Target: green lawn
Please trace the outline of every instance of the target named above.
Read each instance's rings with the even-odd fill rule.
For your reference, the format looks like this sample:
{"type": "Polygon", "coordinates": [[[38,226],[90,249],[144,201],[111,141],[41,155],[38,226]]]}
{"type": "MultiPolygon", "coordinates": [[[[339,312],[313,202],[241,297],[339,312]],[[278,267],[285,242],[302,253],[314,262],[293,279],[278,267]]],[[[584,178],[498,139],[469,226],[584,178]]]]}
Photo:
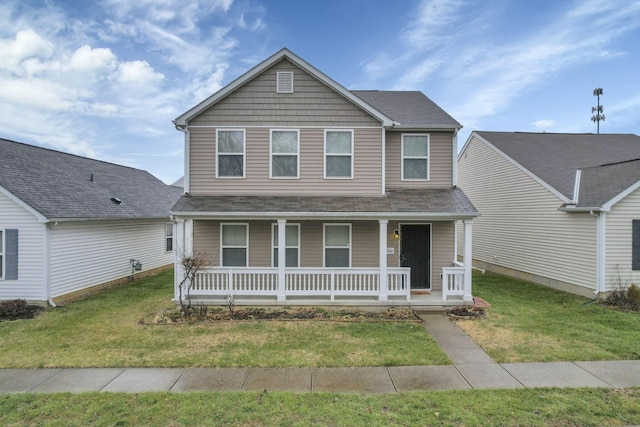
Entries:
{"type": "Polygon", "coordinates": [[[492,306],[486,319],[475,321],[463,321],[458,323],[496,362],[522,362],[610,360],[640,359],[640,313],[614,311],[589,299],[554,290],[528,282],[493,274],[473,274],[473,293],[489,302],[492,306]]]}
{"type": "Polygon", "coordinates": [[[66,307],[49,309],[40,318],[0,323],[0,368],[80,367],[281,367],[394,366],[404,365],[447,364],[451,362],[421,325],[411,322],[332,322],[322,321],[300,322],[266,321],[244,322],[221,322],[193,325],[140,325],[139,320],[162,309],[171,307],[173,273],[169,271],[71,304],[66,307]]]}
{"type": "Polygon", "coordinates": [[[137,394],[91,393],[75,395],[69,394],[24,394],[0,395],[0,425],[84,426],[89,425],[120,426],[144,426],[215,425],[238,426],[386,426],[390,425],[489,426],[591,426],[640,424],[640,389],[520,389],[514,390],[441,391],[372,395],[323,393],[245,392],[221,393],[149,393],[137,394]]]}

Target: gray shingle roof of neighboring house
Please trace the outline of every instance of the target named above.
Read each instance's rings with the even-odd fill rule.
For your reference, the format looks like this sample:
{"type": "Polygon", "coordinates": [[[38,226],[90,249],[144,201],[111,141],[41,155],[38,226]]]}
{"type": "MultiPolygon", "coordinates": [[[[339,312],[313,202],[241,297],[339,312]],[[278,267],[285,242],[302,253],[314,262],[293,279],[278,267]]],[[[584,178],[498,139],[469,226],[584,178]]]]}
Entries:
{"type": "Polygon", "coordinates": [[[462,125],[426,96],[421,91],[388,91],[366,90],[353,90],[351,92],[397,122],[403,127],[446,128],[462,128],[462,125]]]}
{"type": "Polygon", "coordinates": [[[582,174],[577,207],[600,207],[636,182],[640,180],[640,168],[636,160],[640,159],[640,136],[629,134],[566,134],[474,131],[474,133],[487,141],[513,160],[555,189],[569,200],[573,200],[577,169],[582,170],[582,174]]]}
{"type": "Polygon", "coordinates": [[[0,158],[2,162],[0,169],[0,185],[5,189],[48,219],[115,219],[138,218],[168,218],[170,209],[183,192],[181,188],[169,186],[145,171],[12,141],[0,138],[0,158]],[[119,204],[111,198],[121,200],[119,204]]]}
{"type": "Polygon", "coordinates": [[[478,212],[460,188],[449,189],[425,189],[389,190],[385,196],[373,197],[319,196],[235,196],[231,195],[207,196],[198,196],[184,195],[172,209],[173,213],[186,213],[250,215],[262,214],[266,215],[282,213],[317,214],[343,214],[348,213],[354,216],[364,216],[368,213],[413,213],[419,216],[477,216],[478,212]]]}

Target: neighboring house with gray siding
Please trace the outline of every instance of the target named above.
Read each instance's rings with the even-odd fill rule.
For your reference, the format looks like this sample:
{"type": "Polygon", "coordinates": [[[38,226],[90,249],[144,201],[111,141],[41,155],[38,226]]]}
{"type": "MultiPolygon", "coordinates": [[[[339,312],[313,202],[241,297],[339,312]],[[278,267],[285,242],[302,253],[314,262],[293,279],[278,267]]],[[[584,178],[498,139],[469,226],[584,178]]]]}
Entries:
{"type": "Polygon", "coordinates": [[[359,303],[386,304],[431,299],[434,304],[471,299],[470,264],[456,262],[455,222],[464,221],[465,237],[461,249],[471,260],[471,221],[479,214],[456,184],[457,132],[462,126],[421,92],[365,91],[348,90],[287,49],[282,49],[173,121],[185,136],[185,171],[183,185],[186,193],[171,210],[177,221],[178,261],[176,271],[176,300],[180,294],[180,255],[202,254],[210,265],[197,276],[190,295],[197,301],[219,303],[232,294],[238,303],[359,303]]]}
{"type": "Polygon", "coordinates": [[[588,296],[601,295],[633,283],[640,284],[640,137],[632,134],[567,134],[476,131],[472,133],[458,156],[459,184],[482,214],[474,223],[473,257],[475,266],[523,278],[560,289],[588,296]]]}
{"type": "Polygon", "coordinates": [[[174,259],[173,237],[174,225],[170,219],[169,210],[183,192],[177,187],[167,186],[148,172],[3,139],[0,139],[0,156],[2,163],[0,170],[0,300],[23,299],[33,302],[52,302],[70,299],[99,288],[128,278],[132,273],[132,259],[140,261],[143,269],[135,274],[144,275],[171,266],[174,259]]]}

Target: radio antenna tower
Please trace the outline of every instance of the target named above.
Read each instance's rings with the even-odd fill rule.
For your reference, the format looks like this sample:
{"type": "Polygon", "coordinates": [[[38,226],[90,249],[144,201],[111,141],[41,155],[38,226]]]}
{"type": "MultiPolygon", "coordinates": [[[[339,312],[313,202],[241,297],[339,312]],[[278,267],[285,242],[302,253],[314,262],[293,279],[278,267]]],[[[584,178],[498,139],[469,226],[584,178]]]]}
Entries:
{"type": "Polygon", "coordinates": [[[594,113],[591,118],[593,122],[597,123],[597,134],[599,134],[599,129],[600,121],[605,121],[605,116],[603,112],[604,107],[600,103],[600,96],[603,95],[603,88],[595,88],[592,95],[597,96],[597,107],[592,107],[592,113],[594,113]]]}

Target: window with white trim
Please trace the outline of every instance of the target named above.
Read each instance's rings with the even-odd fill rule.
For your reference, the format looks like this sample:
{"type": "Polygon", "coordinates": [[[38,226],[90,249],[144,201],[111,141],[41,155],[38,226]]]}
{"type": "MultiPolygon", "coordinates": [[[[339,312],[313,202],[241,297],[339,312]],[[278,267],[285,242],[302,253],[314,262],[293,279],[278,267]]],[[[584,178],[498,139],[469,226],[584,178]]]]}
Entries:
{"type": "Polygon", "coordinates": [[[353,178],[353,131],[349,130],[325,130],[325,178],[353,178]]]}
{"type": "Polygon", "coordinates": [[[411,180],[424,181],[429,180],[429,156],[430,146],[428,134],[402,134],[402,180],[411,180]]]}
{"type": "Polygon", "coordinates": [[[244,267],[248,266],[248,224],[228,223],[221,223],[221,265],[225,267],[239,266],[244,267]]]}
{"type": "Polygon", "coordinates": [[[351,224],[324,224],[324,267],[351,267],[351,224]]]}
{"type": "Polygon", "coordinates": [[[271,130],[270,146],[271,157],[270,178],[299,178],[299,130],[271,130]]]}
{"type": "MultiPolygon", "coordinates": [[[[287,222],[285,229],[285,248],[286,258],[285,267],[299,267],[300,249],[300,228],[299,224],[288,224],[287,222]]],[[[273,245],[272,254],[272,267],[278,267],[278,246],[279,242],[278,231],[278,224],[276,223],[272,225],[272,247],[273,245]]]]}
{"type": "Polygon", "coordinates": [[[217,164],[216,177],[221,178],[245,178],[245,130],[237,130],[217,129],[216,148],[217,164]]]}
{"type": "Polygon", "coordinates": [[[174,224],[172,223],[166,223],[165,226],[165,248],[166,252],[172,252],[174,249],[174,224]]]}

